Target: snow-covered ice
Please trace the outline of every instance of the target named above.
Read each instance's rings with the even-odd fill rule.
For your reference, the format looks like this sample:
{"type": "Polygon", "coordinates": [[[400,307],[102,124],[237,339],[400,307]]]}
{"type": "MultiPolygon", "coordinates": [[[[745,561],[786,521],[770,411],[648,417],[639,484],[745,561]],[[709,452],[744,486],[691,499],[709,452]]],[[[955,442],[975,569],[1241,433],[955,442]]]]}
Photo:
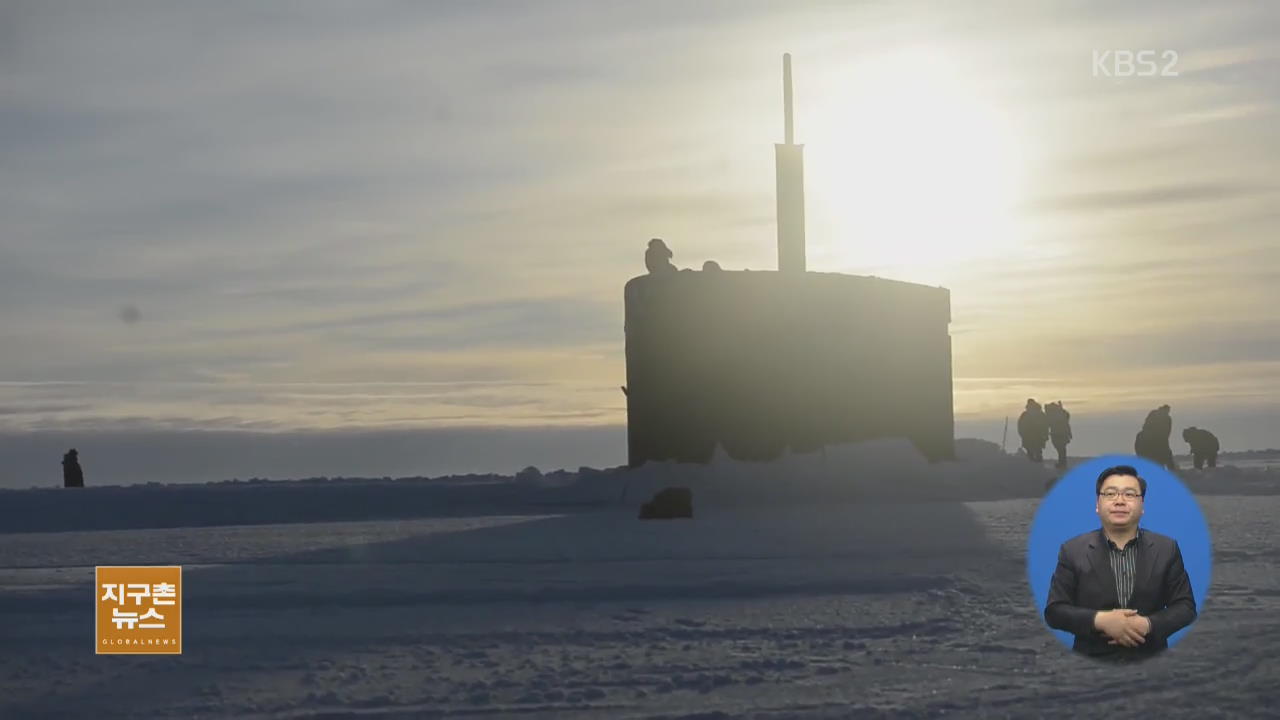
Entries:
{"type": "MultiPolygon", "coordinates": [[[[1275,696],[1274,652],[1280,648],[1280,577],[1273,538],[1280,497],[1262,470],[1188,474],[1216,540],[1213,587],[1197,622],[1179,646],[1130,674],[1074,657],[1045,629],[1025,579],[1024,539],[1050,471],[973,446],[961,462],[931,466],[902,461],[897,449],[831,451],[806,470],[810,458],[747,468],[723,462],[708,468],[665,466],[586,476],[526,477],[521,488],[473,488],[480,497],[506,497],[495,512],[462,514],[429,504],[388,518],[193,527],[140,522],[116,529],[68,531],[46,517],[41,531],[0,534],[0,717],[487,717],[914,717],[919,716],[1074,717],[1094,711],[1196,718],[1213,706],[1226,716],[1264,716],[1275,696]],[[184,564],[185,628],[182,657],[94,656],[91,576],[94,564],[184,564]],[[640,522],[634,511],[647,492],[666,483],[695,487],[695,520],[640,522]]],[[[128,488],[136,505],[171,492],[166,488],[128,488]]],[[[318,486],[286,483],[301,509],[318,486]]],[[[456,500],[463,491],[452,486],[439,491],[456,500]]],[[[5,501],[39,491],[2,494],[5,501]]]]}

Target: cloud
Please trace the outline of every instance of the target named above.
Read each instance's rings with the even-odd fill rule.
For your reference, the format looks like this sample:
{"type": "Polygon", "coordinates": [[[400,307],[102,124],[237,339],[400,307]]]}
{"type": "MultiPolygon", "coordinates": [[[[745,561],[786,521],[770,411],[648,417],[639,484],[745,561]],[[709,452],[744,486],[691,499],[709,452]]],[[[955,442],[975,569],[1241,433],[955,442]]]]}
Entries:
{"type": "MultiPolygon", "coordinates": [[[[84,380],[84,384],[0,387],[8,427],[110,426],[115,421],[170,427],[331,427],[343,424],[616,422],[622,419],[622,283],[640,271],[644,240],[665,235],[686,267],[713,256],[727,266],[773,266],[772,142],[778,138],[778,53],[795,52],[798,93],[812,114],[857,101],[839,94],[848,68],[905,44],[941,47],[1027,143],[1021,233],[998,259],[955,262],[927,280],[952,288],[956,368],[966,374],[1056,378],[1111,392],[1092,350],[1137,348],[1106,360],[1115,370],[1168,369],[1190,383],[1207,363],[1246,372],[1278,347],[1265,314],[1277,305],[1272,120],[1280,93],[1269,48],[1274,9],[1166,2],[1154,27],[1150,8],[1059,5],[980,10],[920,4],[846,6],[762,3],[316,4],[306,8],[236,2],[201,5],[113,4],[111,8],[8,3],[0,13],[6,88],[0,102],[0,213],[6,220],[0,251],[0,364],[8,381],[84,380]],[[1185,73],[1165,84],[1108,82],[1088,75],[1090,49],[1155,40],[1177,46],[1185,73]],[[326,393],[285,389],[288,381],[355,383],[326,393]],[[378,382],[444,381],[446,386],[373,386],[378,382]]],[[[812,245],[857,258],[813,227],[812,245]]],[[[859,200],[836,189],[840,212],[858,214],[859,200]]],[[[893,277],[924,282],[910,265],[893,277]]]]}
{"type": "Polygon", "coordinates": [[[121,320],[127,324],[136,324],[141,318],[141,313],[135,305],[130,304],[121,307],[118,314],[121,320]]]}
{"type": "Polygon", "coordinates": [[[1268,187],[1254,187],[1238,185],[1202,183],[1095,192],[1035,199],[1029,203],[1028,209],[1064,212],[1083,212],[1103,210],[1119,210],[1167,205],[1183,205],[1196,202],[1212,202],[1254,196],[1275,190],[1268,187]]]}
{"type": "Polygon", "coordinates": [[[24,405],[0,405],[0,415],[29,415],[66,412],[90,409],[94,406],[87,404],[68,404],[46,404],[24,405]]]}

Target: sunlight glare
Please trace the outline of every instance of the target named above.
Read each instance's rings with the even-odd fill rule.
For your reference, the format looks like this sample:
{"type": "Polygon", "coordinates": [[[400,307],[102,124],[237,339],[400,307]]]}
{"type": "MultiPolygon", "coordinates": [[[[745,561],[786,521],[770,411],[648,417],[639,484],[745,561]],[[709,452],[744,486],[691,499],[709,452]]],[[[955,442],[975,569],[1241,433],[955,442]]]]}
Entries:
{"type": "Polygon", "coordinates": [[[930,48],[912,47],[845,66],[818,79],[796,139],[806,144],[806,186],[811,223],[810,243],[817,263],[809,269],[867,273],[884,270],[908,281],[917,270],[934,277],[940,267],[999,256],[1015,246],[1015,208],[1019,198],[1019,142],[1000,106],[982,95],[980,84],[970,81],[954,58],[930,48]]]}

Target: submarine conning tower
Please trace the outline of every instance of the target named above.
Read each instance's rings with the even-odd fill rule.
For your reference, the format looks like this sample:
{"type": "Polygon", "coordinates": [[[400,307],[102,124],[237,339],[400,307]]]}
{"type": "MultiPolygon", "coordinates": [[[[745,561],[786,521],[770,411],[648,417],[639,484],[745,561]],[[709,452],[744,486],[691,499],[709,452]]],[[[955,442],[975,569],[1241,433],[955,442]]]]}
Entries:
{"type": "Polygon", "coordinates": [[[954,423],[950,335],[950,294],[947,289],[875,277],[807,271],[805,257],[802,146],[794,144],[789,54],[783,66],[786,143],[777,145],[779,271],[690,270],[652,273],[630,279],[625,285],[625,345],[629,466],[636,467],[648,461],[708,462],[719,444],[733,459],[766,461],[779,457],[785,450],[808,453],[827,445],[895,437],[908,438],[930,461],[954,458],[954,423]]]}

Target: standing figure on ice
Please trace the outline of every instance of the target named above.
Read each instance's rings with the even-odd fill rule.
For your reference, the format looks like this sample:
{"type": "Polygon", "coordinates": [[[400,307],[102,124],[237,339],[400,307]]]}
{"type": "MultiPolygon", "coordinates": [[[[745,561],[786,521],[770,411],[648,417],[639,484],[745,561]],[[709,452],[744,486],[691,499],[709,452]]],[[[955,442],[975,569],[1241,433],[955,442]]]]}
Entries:
{"type": "Polygon", "coordinates": [[[645,264],[648,272],[655,275],[677,271],[671,260],[673,254],[661,238],[653,238],[649,242],[645,255],[645,264]]]}
{"type": "Polygon", "coordinates": [[[1216,467],[1216,460],[1220,447],[1218,438],[1210,431],[1192,426],[1182,430],[1182,437],[1190,446],[1192,456],[1195,469],[1202,469],[1206,463],[1211,468],[1216,467]]]}
{"type": "Polygon", "coordinates": [[[1147,415],[1142,429],[1135,438],[1135,454],[1153,461],[1170,470],[1178,469],[1169,444],[1172,428],[1172,423],[1169,405],[1165,404],[1153,410],[1147,415]]]}
{"type": "Polygon", "coordinates": [[[1061,468],[1067,468],[1067,457],[1066,448],[1072,438],[1072,434],[1070,426],[1070,413],[1063,408],[1062,400],[1055,403],[1049,403],[1043,408],[1048,427],[1051,441],[1057,452],[1058,456],[1056,467],[1061,468]]]}
{"type": "Polygon", "coordinates": [[[1033,462],[1042,462],[1044,447],[1048,440],[1049,430],[1047,419],[1040,405],[1033,399],[1029,398],[1026,403],[1026,408],[1020,416],[1018,420],[1017,428],[1029,460],[1033,462]]]}
{"type": "Polygon", "coordinates": [[[78,452],[75,448],[71,448],[64,456],[62,460],[64,481],[64,487],[68,488],[77,487],[84,487],[84,481],[83,472],[78,460],[78,452]]]}

